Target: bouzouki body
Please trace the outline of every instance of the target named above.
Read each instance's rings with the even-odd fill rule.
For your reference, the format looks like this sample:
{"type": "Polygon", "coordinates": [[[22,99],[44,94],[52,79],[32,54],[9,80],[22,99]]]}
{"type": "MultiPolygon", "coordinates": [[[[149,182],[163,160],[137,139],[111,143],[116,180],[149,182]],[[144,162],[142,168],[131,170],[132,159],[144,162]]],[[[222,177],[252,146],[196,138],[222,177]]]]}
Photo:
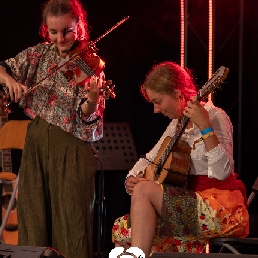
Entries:
{"type": "Polygon", "coordinates": [[[173,184],[171,185],[182,187],[186,185],[188,172],[190,164],[190,155],[191,149],[187,142],[181,141],[176,144],[166,160],[158,177],[155,173],[155,169],[159,159],[163,153],[170,141],[172,137],[167,136],[163,142],[159,150],[155,159],[154,158],[154,163],[152,163],[146,168],[145,173],[145,178],[158,183],[173,184]]]}

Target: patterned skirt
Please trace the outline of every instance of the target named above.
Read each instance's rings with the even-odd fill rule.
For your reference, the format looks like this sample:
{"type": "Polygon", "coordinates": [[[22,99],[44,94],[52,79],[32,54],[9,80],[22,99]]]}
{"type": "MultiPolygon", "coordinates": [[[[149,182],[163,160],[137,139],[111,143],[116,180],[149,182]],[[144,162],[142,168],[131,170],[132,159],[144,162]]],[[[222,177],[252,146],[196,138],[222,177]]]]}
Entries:
{"type": "MultiPolygon", "coordinates": [[[[208,243],[210,238],[217,237],[244,237],[248,235],[249,219],[247,209],[244,203],[244,198],[239,190],[230,191],[228,190],[219,190],[214,188],[199,192],[195,192],[186,189],[164,185],[164,192],[161,216],[158,220],[153,244],[151,249],[151,253],[156,252],[185,252],[200,253],[204,252],[205,248],[208,243]]],[[[112,231],[112,242],[126,248],[130,248],[131,239],[130,216],[126,215],[115,220],[112,231]]]]}

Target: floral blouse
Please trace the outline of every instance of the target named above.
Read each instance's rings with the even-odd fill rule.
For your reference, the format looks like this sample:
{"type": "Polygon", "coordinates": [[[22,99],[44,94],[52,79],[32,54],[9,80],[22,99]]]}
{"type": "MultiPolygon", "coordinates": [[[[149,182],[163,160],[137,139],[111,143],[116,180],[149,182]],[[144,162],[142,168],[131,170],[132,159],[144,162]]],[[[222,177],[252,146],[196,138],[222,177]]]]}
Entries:
{"type": "MultiPolygon", "coordinates": [[[[26,115],[33,119],[37,116],[54,125],[58,126],[65,131],[82,140],[91,142],[98,140],[103,137],[103,114],[105,106],[104,96],[100,96],[98,107],[96,112],[87,117],[81,112],[81,105],[87,98],[87,90],[82,86],[77,84],[74,78],[67,79],[62,69],[56,70],[62,61],[61,57],[59,56],[55,45],[48,43],[40,43],[21,52],[15,57],[0,63],[0,65],[4,66],[9,74],[18,82],[28,87],[30,92],[26,97],[21,99],[20,106],[23,107],[26,115]]],[[[104,78],[104,74],[102,71],[99,76],[104,78]]],[[[7,95],[9,90],[4,86],[7,95]]]]}

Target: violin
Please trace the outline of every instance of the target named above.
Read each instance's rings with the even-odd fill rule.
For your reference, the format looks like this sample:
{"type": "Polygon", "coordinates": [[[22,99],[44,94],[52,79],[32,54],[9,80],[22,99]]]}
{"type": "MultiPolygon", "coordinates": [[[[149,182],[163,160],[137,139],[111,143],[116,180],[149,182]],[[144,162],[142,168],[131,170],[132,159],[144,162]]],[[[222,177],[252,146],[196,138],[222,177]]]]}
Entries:
{"type": "MultiPolygon", "coordinates": [[[[92,76],[98,76],[103,70],[105,66],[105,62],[96,54],[95,47],[92,42],[88,43],[87,41],[75,41],[73,45],[65,52],[59,64],[59,68],[63,73],[67,80],[69,81],[74,78],[78,85],[84,86],[87,79],[92,76]]],[[[102,87],[100,89],[100,94],[106,99],[110,98],[115,98],[114,87],[111,80],[107,80],[109,81],[103,83],[102,87]]]]}
{"type": "MultiPolygon", "coordinates": [[[[54,74],[57,70],[62,70],[67,80],[72,80],[70,79],[75,78],[76,82],[84,86],[83,84],[87,78],[94,75],[97,76],[103,71],[105,64],[96,54],[97,49],[95,45],[98,41],[104,37],[123,23],[130,18],[127,16],[120,21],[108,30],[103,34],[93,41],[88,42],[83,40],[82,42],[78,40],[70,47],[62,60],[59,64],[57,68],[44,78],[33,87],[28,90],[28,94],[29,93],[36,88],[40,86],[42,82],[54,74]]],[[[102,84],[102,86],[100,89],[100,93],[106,100],[110,97],[115,98],[116,96],[114,92],[114,85],[112,85],[112,80],[108,80],[102,84]]],[[[10,105],[14,104],[13,100],[6,105],[6,106],[11,109],[10,105]]]]}
{"type": "MultiPolygon", "coordinates": [[[[69,82],[73,77],[79,86],[84,86],[87,79],[92,76],[98,76],[104,70],[105,63],[97,54],[96,56],[95,45],[91,42],[81,41],[77,40],[64,54],[57,67],[52,72],[42,79],[33,87],[28,90],[28,94],[29,93],[37,88],[42,85],[42,82],[53,75],[53,74],[59,70],[64,74],[65,77],[69,82]]],[[[102,86],[99,91],[100,95],[102,95],[105,100],[109,99],[109,97],[114,98],[116,97],[114,90],[115,85],[112,85],[112,80],[108,80],[103,82],[102,86]]],[[[13,101],[11,101],[6,105],[8,109],[12,110],[13,112],[19,110],[19,105],[13,101]]]]}
{"type": "MultiPolygon", "coordinates": [[[[77,41],[72,45],[68,51],[70,61],[73,60],[74,64],[69,62],[64,64],[63,72],[65,76],[68,80],[75,77],[77,83],[83,84],[87,77],[95,75],[98,76],[103,69],[105,64],[96,54],[96,43],[107,35],[130,18],[126,16],[103,34],[93,41],[88,42],[86,41],[77,41]]],[[[114,87],[111,80],[109,80],[103,84],[100,90],[100,94],[102,94],[105,99],[111,98],[115,98],[114,87]]]]}
{"type": "MultiPolygon", "coordinates": [[[[65,52],[61,60],[57,66],[52,72],[42,79],[33,87],[28,90],[28,94],[29,93],[42,85],[42,82],[53,75],[53,74],[59,70],[64,74],[65,78],[69,81],[74,78],[77,84],[84,87],[87,79],[92,76],[98,76],[104,70],[105,63],[96,53],[93,45],[89,43],[89,44],[85,41],[75,41],[73,45],[65,52]]],[[[100,96],[101,94],[106,101],[109,97],[114,98],[116,97],[114,90],[115,85],[112,85],[112,80],[102,82],[102,86],[99,90],[100,96]]],[[[19,104],[13,101],[9,101],[6,107],[13,112],[17,112],[20,111],[19,104]]]]}

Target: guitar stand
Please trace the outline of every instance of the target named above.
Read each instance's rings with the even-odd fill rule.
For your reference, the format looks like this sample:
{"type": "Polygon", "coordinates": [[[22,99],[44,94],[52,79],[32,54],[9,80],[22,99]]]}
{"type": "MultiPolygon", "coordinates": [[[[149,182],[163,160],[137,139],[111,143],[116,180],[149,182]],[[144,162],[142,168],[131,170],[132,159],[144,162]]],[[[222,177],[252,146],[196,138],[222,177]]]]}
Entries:
{"type": "Polygon", "coordinates": [[[17,189],[18,189],[19,173],[18,174],[16,180],[16,182],[10,199],[5,215],[0,228],[0,244],[5,244],[5,243],[2,236],[3,236],[3,232],[5,228],[6,224],[8,218],[15,201],[17,189]]]}

